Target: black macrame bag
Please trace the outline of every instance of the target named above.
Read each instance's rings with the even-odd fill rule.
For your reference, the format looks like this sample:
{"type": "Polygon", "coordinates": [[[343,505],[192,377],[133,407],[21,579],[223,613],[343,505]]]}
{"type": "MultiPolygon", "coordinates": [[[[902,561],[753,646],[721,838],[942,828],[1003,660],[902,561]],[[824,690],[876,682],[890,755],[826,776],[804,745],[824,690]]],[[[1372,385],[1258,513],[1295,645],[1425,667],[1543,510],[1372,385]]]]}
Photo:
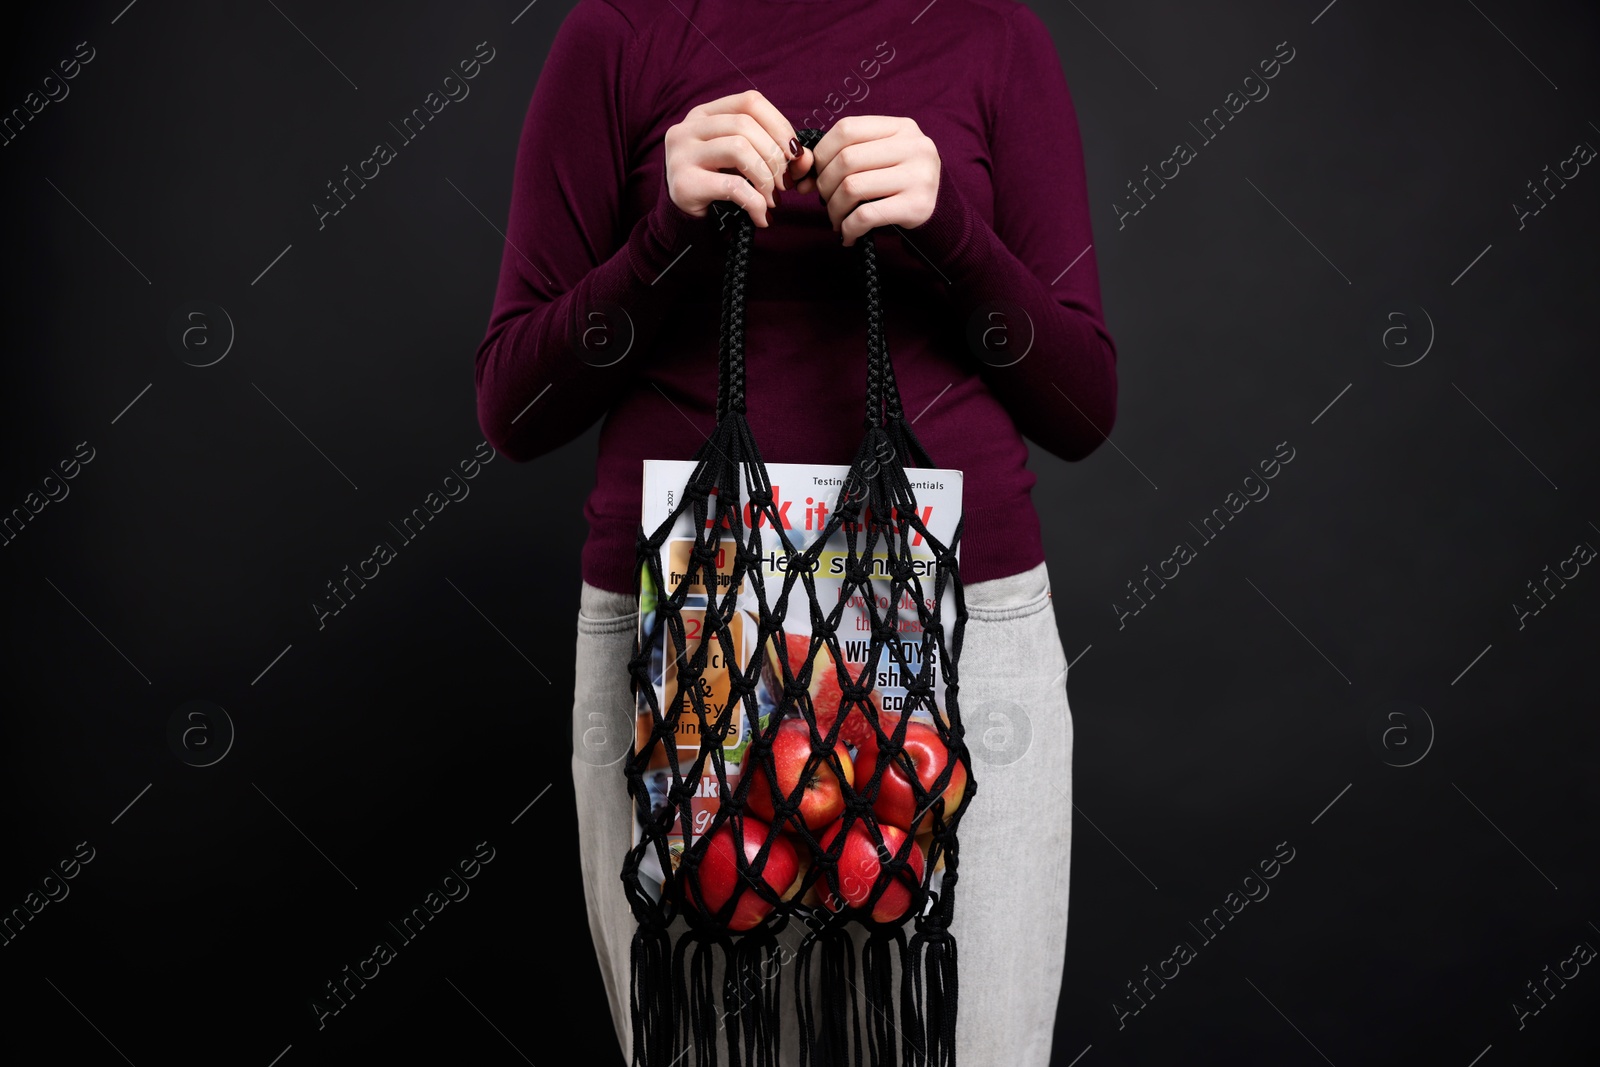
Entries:
{"type": "MultiPolygon", "coordinates": [[[[905,417],[885,340],[873,234],[857,241],[866,294],[868,375],[865,433],[826,527],[805,551],[796,548],[778,518],[769,477],[745,414],[745,294],[754,226],[744,210],[719,202],[732,235],[725,265],[716,424],[672,513],[655,531],[638,530],[636,578],[657,592],[644,631],[663,625],[676,654],[676,685],[661,702],[653,685],[662,668],[654,643],[639,637],[628,667],[639,709],[635,749],[623,763],[640,838],[623,859],[622,882],[638,925],[631,947],[631,1018],[635,1067],[715,1067],[721,1045],[733,1067],[776,1067],[785,988],[791,988],[800,1031],[800,1064],[954,1067],[958,952],[951,932],[958,864],[957,826],[976,789],[958,706],[957,666],[967,614],[955,555],[963,524],[942,544],[921,520],[906,467],[934,467],[905,417]],[[781,723],[797,719],[810,734],[811,752],[801,777],[809,780],[827,764],[840,780],[845,809],[828,848],[798,815],[804,784],[782,796],[773,751],[781,723]],[[781,710],[753,729],[737,784],[729,788],[723,743],[736,709],[757,721],[753,697],[764,672],[781,693],[781,710]],[[949,758],[935,781],[924,784],[903,747],[917,709],[927,711],[949,758]],[[907,832],[879,823],[872,811],[884,776],[896,765],[914,793],[918,815],[907,832]],[[840,648],[839,623],[853,592],[870,616],[871,648],[860,674],[850,671],[840,648]],[[841,529],[848,544],[842,591],[835,605],[820,603],[813,571],[826,541],[841,529]],[[849,784],[841,772],[842,730],[853,713],[863,716],[878,758],[849,784]],[[755,654],[742,658],[732,631],[736,594],[748,574],[759,603],[755,654]],[[661,548],[684,513],[693,516],[694,544],[675,587],[663,581],[661,548]],[[905,681],[904,711],[879,717],[872,672],[885,650],[905,681]],[[814,666],[838,671],[839,712],[819,716],[811,698],[814,666]],[[806,613],[812,633],[803,661],[792,662],[783,624],[793,610],[806,613]],[[804,849],[812,859],[791,887],[775,886],[762,873],[804,849]],[[773,552],[789,561],[779,593],[769,604],[760,576],[763,558],[773,552]],[[715,707],[701,682],[719,651],[728,697],[715,707]],[[721,800],[708,826],[692,826],[690,799],[709,790],[721,800]],[[714,902],[702,870],[714,862],[733,887],[727,900],[714,902]],[[910,559],[913,540],[937,560],[930,591],[910,559]],[[689,589],[706,591],[698,634],[684,631],[689,589]],[[797,922],[806,929],[792,960],[780,959],[778,935],[797,922]],[[900,918],[879,922],[872,914],[889,893],[910,901],[900,918]],[[873,858],[848,869],[840,858],[864,832],[873,858]],[[769,825],[748,812],[751,788],[768,790],[769,825]],[[640,866],[663,873],[659,898],[644,890],[640,866]],[[665,764],[667,788],[652,797],[644,776],[665,764]],[[692,760],[678,752],[686,726],[702,740],[692,760]],[[905,629],[921,631],[915,670],[903,643],[905,629]],[[949,811],[947,788],[962,773],[967,786],[949,811]],[[936,664],[943,665],[944,709],[935,704],[936,664]],[[948,583],[955,618],[940,618],[948,583]],[[901,610],[909,601],[919,618],[902,627],[901,610]],[[681,856],[670,855],[668,837],[681,832],[681,856]],[[801,904],[813,887],[828,906],[801,904]],[[886,584],[889,590],[883,610],[872,583],[886,584]],[[688,927],[674,939],[669,927],[681,917],[688,927]],[[717,958],[723,962],[722,989],[714,989],[717,958]],[[942,860],[942,881],[933,889],[935,867],[942,860]]],[[[802,130],[801,141],[813,147],[822,131],[802,130]]]]}

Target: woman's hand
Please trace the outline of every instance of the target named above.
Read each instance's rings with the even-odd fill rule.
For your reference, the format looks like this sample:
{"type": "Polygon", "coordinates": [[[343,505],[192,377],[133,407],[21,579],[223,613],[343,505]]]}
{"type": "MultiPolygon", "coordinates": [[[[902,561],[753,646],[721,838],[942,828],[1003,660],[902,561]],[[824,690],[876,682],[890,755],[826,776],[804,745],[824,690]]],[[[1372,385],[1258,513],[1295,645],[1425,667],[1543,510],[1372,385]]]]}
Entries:
{"type": "Polygon", "coordinates": [[[682,121],[668,129],[665,136],[665,165],[667,185],[672,202],[689,215],[704,218],[712,201],[730,200],[745,209],[759,228],[769,226],[768,211],[777,205],[775,191],[792,187],[793,180],[812,169],[811,151],[800,146],[793,126],[759,91],[751,90],[694,107],[682,121]]]}
{"type": "Polygon", "coordinates": [[[820,141],[815,149],[817,178],[803,180],[794,187],[801,193],[816,188],[825,203],[835,231],[842,234],[846,247],[871,228],[892,225],[913,229],[927,221],[935,206],[942,164],[936,145],[909,117],[853,116],[841,119],[820,141]]]}

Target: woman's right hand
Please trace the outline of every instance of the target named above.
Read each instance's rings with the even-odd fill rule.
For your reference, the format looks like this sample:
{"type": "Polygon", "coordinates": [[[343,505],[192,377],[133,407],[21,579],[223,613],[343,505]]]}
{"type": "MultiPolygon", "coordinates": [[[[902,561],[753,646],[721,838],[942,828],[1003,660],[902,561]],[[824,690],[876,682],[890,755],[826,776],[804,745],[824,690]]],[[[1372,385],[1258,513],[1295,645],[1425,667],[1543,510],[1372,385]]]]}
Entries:
{"type": "Polygon", "coordinates": [[[695,106],[683,121],[669,128],[665,136],[665,171],[669,194],[674,204],[691,216],[704,218],[712,201],[729,200],[744,208],[759,228],[769,226],[768,210],[777,206],[776,191],[789,188],[812,168],[812,151],[799,145],[795,129],[759,91],[751,90],[695,106]]]}

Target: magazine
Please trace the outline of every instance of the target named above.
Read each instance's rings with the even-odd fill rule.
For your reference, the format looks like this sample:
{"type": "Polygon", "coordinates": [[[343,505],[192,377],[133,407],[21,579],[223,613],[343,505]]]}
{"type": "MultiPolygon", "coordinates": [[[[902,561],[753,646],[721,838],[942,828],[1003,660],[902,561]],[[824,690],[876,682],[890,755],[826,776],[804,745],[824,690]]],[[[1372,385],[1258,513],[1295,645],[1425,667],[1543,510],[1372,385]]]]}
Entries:
{"type": "MultiPolygon", "coordinates": [[[[676,649],[657,605],[685,580],[694,542],[692,514],[685,508],[660,549],[659,563],[666,589],[652,590],[649,570],[642,570],[639,641],[652,652],[650,673],[657,707],[668,710],[679,700],[676,667],[708,637],[711,643],[700,685],[708,710],[727,707],[731,681],[718,639],[703,626],[708,596],[703,584],[689,587],[683,608],[685,650],[676,649]]],[[[797,555],[815,545],[849,476],[849,466],[767,463],[774,505],[797,555]]],[[[869,676],[875,683],[871,701],[881,710],[886,733],[903,710],[906,690],[900,658],[913,676],[922,670],[922,629],[917,607],[903,590],[898,615],[902,653],[883,646],[869,676]]],[[[760,622],[754,580],[761,580],[769,606],[782,594],[789,556],[775,532],[763,528],[760,575],[748,574],[735,593],[738,610],[728,626],[738,650],[738,665],[749,665],[756,651],[760,622]]],[[[729,791],[736,792],[751,734],[781,709],[782,674],[769,641],[751,709],[736,706],[721,741],[729,791]]],[[[920,520],[941,544],[949,546],[961,516],[963,472],[945,469],[907,468],[920,520]]],[[[671,516],[697,463],[693,461],[644,461],[642,516],[644,529],[654,531],[671,516]]],[[[836,635],[850,675],[860,677],[870,651],[869,614],[859,589],[845,606],[836,635]]],[[[827,613],[838,604],[844,587],[849,535],[840,530],[821,548],[814,576],[818,604],[827,613]]],[[[812,634],[806,587],[798,579],[791,590],[784,626],[790,668],[797,673],[809,651],[812,634]]],[[[826,643],[818,649],[810,681],[811,701],[823,731],[823,716],[837,717],[841,696],[836,667],[826,643]]],[[[709,761],[690,805],[693,841],[711,828],[720,800],[716,775],[709,761]]],[[[657,746],[643,777],[654,814],[665,810],[672,776],[664,748],[657,746]]],[[[937,573],[935,554],[920,534],[912,533],[910,555],[925,597],[933,597],[937,573]]],[[[692,713],[679,716],[676,740],[679,771],[686,772],[700,751],[699,719],[692,713]]],[[[725,529],[715,562],[718,580],[710,595],[724,597],[732,577],[735,542],[725,529]]],[[[880,537],[870,574],[880,616],[888,610],[891,587],[880,537]]],[[[644,891],[659,902],[665,878],[657,852],[647,849],[638,874],[644,891]]],[[[643,751],[651,736],[653,717],[646,693],[639,692],[635,752],[643,751]]],[[[840,730],[839,741],[855,760],[861,725],[859,712],[840,730]]],[[[948,637],[956,612],[951,583],[947,581],[939,613],[948,637]]],[[[934,699],[941,717],[946,714],[944,665],[934,663],[934,699]]],[[[684,849],[682,818],[676,821],[667,839],[674,869],[684,849]]],[[[643,837],[639,812],[635,809],[631,840],[636,847],[643,837]]],[[[913,723],[932,719],[925,706],[910,713],[913,723]]],[[[936,891],[942,879],[942,856],[936,863],[931,887],[936,891]]],[[[747,515],[747,486],[741,483],[739,505],[747,515]]],[[[801,904],[815,904],[816,885],[801,904]]],[[[865,535],[856,534],[857,550],[864,548],[865,535]]],[[[930,818],[918,822],[925,832],[930,818]]]]}

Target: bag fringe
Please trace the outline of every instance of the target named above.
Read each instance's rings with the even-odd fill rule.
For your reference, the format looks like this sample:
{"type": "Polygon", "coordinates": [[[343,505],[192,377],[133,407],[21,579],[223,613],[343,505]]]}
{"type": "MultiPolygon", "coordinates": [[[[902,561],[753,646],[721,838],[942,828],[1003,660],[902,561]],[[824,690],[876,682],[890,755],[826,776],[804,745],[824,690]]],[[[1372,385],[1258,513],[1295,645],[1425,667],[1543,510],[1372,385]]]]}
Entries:
{"type": "Polygon", "coordinates": [[[894,977],[894,958],[905,951],[904,933],[898,929],[891,932],[874,931],[867,940],[862,951],[863,975],[862,992],[870,1010],[867,1015],[870,1063],[890,1065],[897,1063],[896,1051],[898,1030],[895,1017],[894,977]],[[901,952],[891,952],[896,946],[901,952]]]}
{"type": "Polygon", "coordinates": [[[853,940],[843,924],[833,923],[820,935],[821,959],[819,997],[822,1007],[820,1043],[827,1056],[826,1063],[831,1067],[859,1066],[863,1063],[858,999],[855,995],[857,967],[853,940]]]}
{"type": "Polygon", "coordinates": [[[630,1004],[632,1024],[633,1067],[648,1067],[656,1063],[669,1062],[666,1057],[677,1038],[673,984],[672,945],[666,930],[640,925],[634,933],[630,953],[630,1004]]]}
{"type": "MultiPolygon", "coordinates": [[[[793,956],[794,1005],[799,1031],[799,1067],[956,1067],[957,941],[934,915],[927,915],[909,940],[903,929],[874,929],[858,947],[847,924],[836,922],[805,938],[793,956]]],[[[633,1028],[633,1067],[718,1067],[725,1044],[729,1067],[779,1067],[782,1052],[781,1003],[784,962],[774,931],[765,928],[734,938],[711,930],[687,931],[673,940],[665,930],[641,926],[633,937],[630,994],[633,1028]],[[718,988],[715,965],[721,957],[724,978],[718,988]]]]}
{"type": "Polygon", "coordinates": [[[957,949],[955,938],[937,921],[925,923],[904,948],[901,999],[908,1045],[905,1063],[908,1067],[956,1067],[956,1020],[958,997],[957,949]]]}

